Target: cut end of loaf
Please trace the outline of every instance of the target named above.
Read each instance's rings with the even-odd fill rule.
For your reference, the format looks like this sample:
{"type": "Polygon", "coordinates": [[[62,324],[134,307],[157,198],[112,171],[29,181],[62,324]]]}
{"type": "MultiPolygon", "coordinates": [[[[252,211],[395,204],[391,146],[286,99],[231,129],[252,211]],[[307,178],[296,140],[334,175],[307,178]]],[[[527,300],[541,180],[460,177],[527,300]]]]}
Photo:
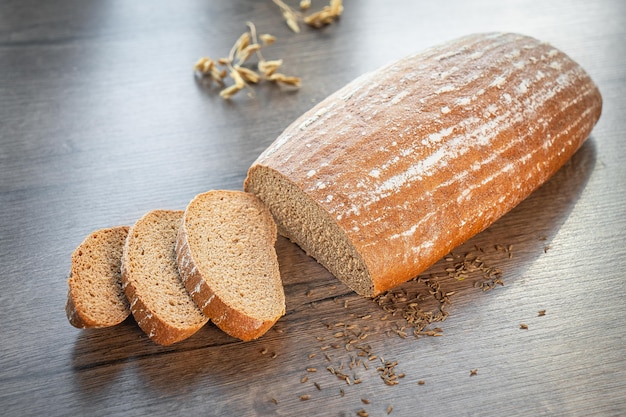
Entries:
{"type": "Polygon", "coordinates": [[[72,262],[68,284],[69,288],[66,306],[65,310],[70,324],[78,328],[96,328],[107,327],[119,324],[127,318],[130,313],[129,303],[122,288],[121,275],[121,260],[123,247],[129,229],[126,225],[98,230],[92,233],[76,248],[72,255],[72,262]]]}
{"type": "Polygon", "coordinates": [[[254,195],[237,191],[209,191],[194,198],[188,206],[180,229],[176,246],[178,265],[184,284],[198,306],[221,329],[232,336],[244,340],[256,339],[266,332],[285,312],[285,299],[275,250],[276,226],[268,210],[254,195]]]}
{"type": "Polygon", "coordinates": [[[360,295],[372,297],[378,292],[373,283],[366,264],[356,249],[350,242],[344,231],[337,223],[328,212],[285,176],[270,168],[262,165],[255,165],[249,170],[245,185],[245,190],[256,195],[269,209],[278,227],[278,232],[300,246],[306,253],[314,258],[335,276],[360,295]]]}

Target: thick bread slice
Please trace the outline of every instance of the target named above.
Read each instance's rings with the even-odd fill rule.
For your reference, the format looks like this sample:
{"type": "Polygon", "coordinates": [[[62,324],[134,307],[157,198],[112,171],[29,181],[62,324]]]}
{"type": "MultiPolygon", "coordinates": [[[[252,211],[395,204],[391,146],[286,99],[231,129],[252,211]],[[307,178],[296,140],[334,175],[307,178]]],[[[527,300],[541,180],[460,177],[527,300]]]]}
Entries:
{"type": "Polygon", "coordinates": [[[187,207],[177,240],[178,265],[184,284],[193,298],[205,314],[221,329],[232,336],[246,341],[260,337],[285,313],[285,298],[274,245],[277,237],[276,226],[267,208],[253,195],[238,191],[209,191],[194,198],[187,207]]]}
{"type": "Polygon", "coordinates": [[[123,247],[129,229],[126,225],[98,230],[92,233],[76,248],[71,257],[71,268],[68,283],[69,288],[66,306],[66,312],[69,322],[74,326],[80,328],[93,328],[113,326],[120,323],[126,319],[130,313],[129,304],[122,287],[120,267],[123,247]]]}
{"type": "Polygon", "coordinates": [[[175,250],[175,241],[184,211],[155,210],[147,213],[130,228],[123,253],[122,274],[123,287],[130,303],[131,311],[138,324],[153,341],[162,345],[169,345],[187,338],[195,333],[208,321],[193,301],[183,285],[177,269],[175,250]]]}
{"type": "Polygon", "coordinates": [[[404,59],[359,78],[328,97],[289,126],[250,168],[244,190],[256,194],[270,208],[280,233],[290,238],[358,293],[371,297],[419,274],[458,245],[489,226],[546,181],[578,150],[600,116],[602,105],[601,94],[587,73],[564,53],[547,44],[522,35],[495,33],[467,36],[404,59]]]}

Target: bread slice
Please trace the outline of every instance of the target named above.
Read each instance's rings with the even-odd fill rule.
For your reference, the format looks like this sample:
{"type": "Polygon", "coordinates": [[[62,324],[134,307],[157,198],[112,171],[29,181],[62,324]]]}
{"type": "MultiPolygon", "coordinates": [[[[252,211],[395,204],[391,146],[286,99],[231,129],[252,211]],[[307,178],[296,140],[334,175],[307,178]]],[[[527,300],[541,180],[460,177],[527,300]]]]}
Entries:
{"type": "Polygon", "coordinates": [[[281,234],[287,236],[358,293],[372,297],[418,275],[450,251],[503,216],[553,175],[582,146],[602,112],[602,96],[590,76],[564,53],[541,41],[522,35],[507,33],[487,33],[463,37],[408,57],[360,77],[333,94],[294,121],[254,163],[245,182],[245,190],[258,196],[270,208],[281,234]]]}
{"type": "Polygon", "coordinates": [[[245,341],[261,337],[285,312],[285,298],[274,245],[277,237],[276,226],[268,210],[255,196],[239,191],[209,191],[194,198],[187,207],[179,232],[176,247],[179,270],[186,288],[205,314],[221,329],[230,335],[245,341]]]}
{"type": "Polygon", "coordinates": [[[175,243],[183,211],[154,210],[147,213],[133,225],[130,229],[123,252],[122,275],[123,288],[130,303],[130,309],[138,324],[151,340],[162,345],[169,345],[189,337],[201,328],[208,320],[193,301],[183,285],[177,269],[175,250],[175,243]]]}
{"type": "Polygon", "coordinates": [[[69,322],[77,328],[95,328],[112,326],[120,323],[126,319],[130,313],[129,303],[123,291],[122,286],[120,266],[124,244],[129,229],[126,225],[98,230],[88,235],[85,239],[74,251],[71,258],[71,267],[68,282],[69,290],[65,309],[69,322]]]}

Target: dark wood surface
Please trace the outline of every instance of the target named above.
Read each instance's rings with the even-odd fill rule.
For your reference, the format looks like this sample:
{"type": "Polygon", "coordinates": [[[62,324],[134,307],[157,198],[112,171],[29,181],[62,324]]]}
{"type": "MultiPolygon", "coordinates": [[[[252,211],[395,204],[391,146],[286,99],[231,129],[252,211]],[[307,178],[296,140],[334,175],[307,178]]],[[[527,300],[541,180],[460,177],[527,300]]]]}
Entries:
{"type": "MultiPolygon", "coordinates": [[[[626,278],[626,3],[620,0],[439,2],[346,0],[342,20],[320,31],[304,28],[300,35],[288,31],[272,1],[156,1],[150,2],[0,1],[0,415],[309,415],[354,416],[360,409],[379,417],[392,406],[391,416],[527,415],[600,416],[626,414],[626,278]],[[454,252],[459,257],[478,248],[487,265],[502,268],[504,285],[485,292],[475,286],[484,280],[476,273],[462,281],[446,277],[445,269],[458,262],[442,260],[422,277],[434,276],[444,292],[452,292],[442,337],[400,337],[395,330],[407,324],[400,314],[389,315],[373,301],[356,296],[294,245],[281,238],[277,245],[287,299],[287,314],[259,341],[240,343],[208,324],[190,339],[166,348],[152,344],[131,319],[114,328],[82,331],[69,326],[64,309],[71,252],[92,229],[132,223],[148,210],[160,208],[182,209],[195,194],[212,189],[240,189],[249,164],[293,119],[354,77],[415,51],[467,33],[494,30],[517,31],[548,41],[578,61],[597,82],[604,96],[603,116],[585,145],[553,179],[493,226],[454,252]],[[258,87],[254,99],[242,94],[229,102],[194,77],[190,68],[201,55],[224,56],[249,20],[279,38],[265,53],[267,58],[284,58],[285,72],[303,77],[303,88],[288,92],[267,83],[258,87]],[[387,386],[378,374],[379,358],[349,370],[355,344],[346,349],[338,322],[364,333],[372,354],[398,363],[394,372],[404,375],[395,386],[387,386]],[[362,383],[349,385],[326,370],[344,365],[344,372],[362,383]]],[[[434,306],[424,282],[410,282],[397,291],[423,294],[422,307],[427,311],[434,306]]]]}

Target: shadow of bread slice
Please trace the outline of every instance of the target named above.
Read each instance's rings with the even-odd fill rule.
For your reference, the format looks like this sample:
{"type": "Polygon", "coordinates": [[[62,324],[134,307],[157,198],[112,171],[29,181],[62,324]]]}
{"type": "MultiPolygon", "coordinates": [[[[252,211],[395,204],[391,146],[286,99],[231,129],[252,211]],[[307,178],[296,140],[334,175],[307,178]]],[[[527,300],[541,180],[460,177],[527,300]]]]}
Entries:
{"type": "Polygon", "coordinates": [[[121,261],[124,244],[129,229],[126,225],[98,230],[90,234],[74,251],[71,258],[71,268],[68,282],[69,290],[65,309],[69,322],[77,328],[95,328],[112,326],[120,323],[126,319],[130,313],[129,304],[122,288],[121,275],[121,261]]]}
{"type": "Polygon", "coordinates": [[[285,312],[285,300],[275,247],[277,232],[276,226],[267,208],[253,195],[239,191],[209,191],[194,198],[187,207],[179,232],[176,247],[179,270],[186,288],[205,314],[221,329],[228,334],[245,341],[260,338],[285,312]]]}
{"type": "Polygon", "coordinates": [[[140,327],[154,342],[163,345],[169,345],[187,338],[200,329],[208,320],[198,308],[183,285],[177,269],[175,250],[175,242],[183,211],[154,210],[147,213],[131,227],[124,248],[122,266],[122,277],[123,287],[130,304],[132,314],[140,327]]]}

